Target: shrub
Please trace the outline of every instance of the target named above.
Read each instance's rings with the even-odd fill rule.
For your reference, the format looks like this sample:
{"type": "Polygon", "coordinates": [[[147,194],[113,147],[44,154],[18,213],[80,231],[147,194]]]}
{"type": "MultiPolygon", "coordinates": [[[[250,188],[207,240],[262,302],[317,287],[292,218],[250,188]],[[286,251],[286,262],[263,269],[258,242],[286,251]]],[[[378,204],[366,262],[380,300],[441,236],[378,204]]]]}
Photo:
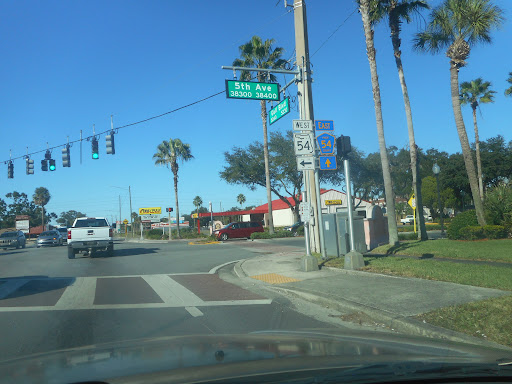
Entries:
{"type": "Polygon", "coordinates": [[[398,236],[399,240],[403,241],[404,240],[417,240],[418,238],[418,234],[413,232],[414,233],[409,233],[405,234],[399,233],[398,236]]]}
{"type": "Polygon", "coordinates": [[[447,234],[449,239],[455,240],[464,239],[463,235],[463,231],[464,231],[466,227],[473,226],[478,226],[478,223],[475,210],[469,210],[464,212],[460,213],[455,217],[452,220],[447,230],[447,234]]]}
{"type": "Polygon", "coordinates": [[[501,225],[507,227],[512,227],[512,184],[501,184],[486,193],[485,204],[485,213],[488,224],[495,225],[501,225]]]}
{"type": "Polygon", "coordinates": [[[483,239],[485,238],[484,229],[483,227],[479,226],[469,226],[464,228],[460,231],[460,235],[459,239],[468,240],[476,240],[483,239]]]}
{"type": "Polygon", "coordinates": [[[160,229],[150,229],[152,230],[145,231],[144,234],[144,238],[149,239],[155,239],[160,240],[162,237],[162,230],[160,229]]]}
{"type": "Polygon", "coordinates": [[[300,226],[297,230],[296,233],[297,231],[297,235],[302,236],[304,236],[304,226],[300,226]]]}
{"type": "Polygon", "coordinates": [[[292,237],[293,235],[294,234],[290,231],[284,230],[276,230],[272,236],[268,231],[262,232],[256,232],[251,234],[251,239],[268,239],[275,238],[292,237]]]}
{"type": "Polygon", "coordinates": [[[270,233],[267,231],[263,232],[255,232],[251,234],[251,239],[270,239],[271,237],[270,233]]]}
{"type": "Polygon", "coordinates": [[[483,227],[483,231],[485,235],[486,238],[491,239],[498,239],[507,238],[508,232],[506,228],[504,226],[500,225],[487,225],[483,227]]]}
{"type": "Polygon", "coordinates": [[[180,228],[180,237],[183,239],[188,239],[205,238],[209,236],[207,235],[202,233],[198,234],[197,231],[197,229],[189,228],[180,228]]]}

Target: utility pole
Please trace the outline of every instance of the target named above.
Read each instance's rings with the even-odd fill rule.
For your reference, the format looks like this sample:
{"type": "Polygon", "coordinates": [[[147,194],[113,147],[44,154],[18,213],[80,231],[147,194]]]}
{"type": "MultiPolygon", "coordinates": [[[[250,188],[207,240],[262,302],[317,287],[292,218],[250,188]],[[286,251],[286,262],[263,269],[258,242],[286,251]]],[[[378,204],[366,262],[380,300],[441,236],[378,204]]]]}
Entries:
{"type": "Polygon", "coordinates": [[[130,221],[131,225],[132,239],[134,236],[133,220],[132,213],[132,205],[131,190],[131,186],[129,186],[129,190],[130,208],[130,221]]]}
{"type": "MultiPolygon", "coordinates": [[[[119,218],[120,223],[122,221],[121,208],[121,197],[119,194],[119,214],[120,220],[119,218]]],[[[118,229],[117,226],[116,224],[116,229],[118,229]]]]}
{"type": "MultiPolygon", "coordinates": [[[[306,15],[306,6],[304,0],[294,0],[293,6],[294,10],[294,18],[297,68],[302,72],[302,82],[298,83],[298,89],[300,104],[300,119],[314,121],[313,105],[311,83],[311,76],[309,56],[309,50],[306,15]]],[[[304,189],[306,192],[308,202],[311,206],[314,213],[315,220],[314,225],[308,225],[310,230],[310,235],[311,249],[316,252],[320,252],[320,240],[318,228],[322,223],[320,222],[319,209],[317,202],[317,192],[314,186],[315,178],[315,171],[304,171],[305,184],[304,189]]],[[[306,254],[302,260],[302,269],[306,271],[318,270],[318,264],[316,258],[306,254]]]]}

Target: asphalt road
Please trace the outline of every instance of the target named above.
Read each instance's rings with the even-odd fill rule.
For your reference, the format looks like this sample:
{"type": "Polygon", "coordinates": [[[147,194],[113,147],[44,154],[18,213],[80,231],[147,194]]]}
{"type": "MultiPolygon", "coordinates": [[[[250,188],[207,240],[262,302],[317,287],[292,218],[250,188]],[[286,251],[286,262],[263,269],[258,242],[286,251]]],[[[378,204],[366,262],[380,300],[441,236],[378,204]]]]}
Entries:
{"type": "Polygon", "coordinates": [[[213,268],[234,261],[281,250],[296,250],[303,247],[303,237],[265,242],[235,240],[213,245],[190,245],[183,240],[170,243],[116,243],[114,257],[99,253],[92,257],[79,257],[73,260],[67,259],[66,246],[40,249],[28,244],[27,249],[0,251],[0,360],[42,352],[109,342],[161,336],[246,333],[261,330],[292,330],[318,328],[332,328],[334,324],[321,321],[315,316],[304,315],[294,310],[287,301],[259,292],[253,292],[222,280],[213,268]]]}

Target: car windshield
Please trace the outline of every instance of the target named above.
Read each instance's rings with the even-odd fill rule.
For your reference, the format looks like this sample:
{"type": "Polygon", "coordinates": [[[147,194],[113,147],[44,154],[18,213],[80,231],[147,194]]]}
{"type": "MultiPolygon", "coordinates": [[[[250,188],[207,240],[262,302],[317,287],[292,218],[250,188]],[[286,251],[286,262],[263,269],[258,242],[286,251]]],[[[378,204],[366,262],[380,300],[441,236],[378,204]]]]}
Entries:
{"type": "Polygon", "coordinates": [[[75,228],[88,227],[103,227],[108,226],[106,220],[104,219],[89,218],[87,219],[83,219],[77,220],[75,224],[74,225],[75,228]]]}
{"type": "MultiPolygon", "coordinates": [[[[202,365],[216,366],[211,372],[233,374],[250,367],[249,360],[270,359],[257,365],[264,374],[277,367],[291,373],[284,380],[301,382],[299,375],[328,361],[347,366],[390,364],[404,381],[425,370],[407,362],[456,361],[449,345],[463,343],[477,345],[463,356],[475,370],[495,348],[512,346],[512,0],[386,0],[131,1],[5,0],[0,1],[0,232],[0,288],[0,382],[115,382],[120,377],[151,368],[190,374],[172,381],[145,375],[159,382],[227,381],[225,377],[207,377],[202,365]]],[[[512,361],[510,353],[500,356],[502,365],[512,361]]],[[[310,376],[312,382],[338,380],[310,376]]],[[[371,378],[389,381],[372,370],[371,378]]],[[[358,381],[349,374],[344,381],[358,381]]]]}
{"type": "Polygon", "coordinates": [[[55,231],[46,231],[41,233],[41,236],[55,236],[59,234],[55,231]]]}

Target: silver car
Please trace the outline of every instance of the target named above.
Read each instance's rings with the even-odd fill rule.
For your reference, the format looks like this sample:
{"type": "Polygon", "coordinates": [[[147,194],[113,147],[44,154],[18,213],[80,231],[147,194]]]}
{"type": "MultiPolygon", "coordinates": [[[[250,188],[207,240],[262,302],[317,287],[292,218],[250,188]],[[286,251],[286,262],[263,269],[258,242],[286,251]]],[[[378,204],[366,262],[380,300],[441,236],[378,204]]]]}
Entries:
{"type": "Polygon", "coordinates": [[[38,248],[44,246],[59,246],[63,244],[63,240],[62,236],[59,231],[55,230],[51,230],[49,231],[45,231],[40,234],[37,240],[37,246],[38,248]]]}
{"type": "Polygon", "coordinates": [[[18,249],[21,248],[25,248],[26,244],[26,239],[24,233],[20,231],[12,231],[10,232],[5,232],[0,235],[0,248],[3,248],[5,250],[8,248],[14,248],[18,249]]]}

